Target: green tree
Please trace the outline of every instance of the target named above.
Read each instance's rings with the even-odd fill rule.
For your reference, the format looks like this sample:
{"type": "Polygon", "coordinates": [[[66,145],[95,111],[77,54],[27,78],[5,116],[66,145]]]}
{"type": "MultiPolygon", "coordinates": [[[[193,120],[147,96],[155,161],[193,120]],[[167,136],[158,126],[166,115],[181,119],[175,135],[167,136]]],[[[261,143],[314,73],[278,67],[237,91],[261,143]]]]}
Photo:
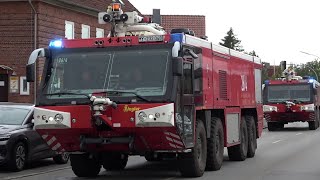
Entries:
{"type": "Polygon", "coordinates": [[[262,70],[262,83],[264,83],[266,79],[267,80],[273,80],[277,78],[280,78],[282,74],[282,72],[280,68],[280,66],[271,66],[270,63],[266,62],[262,62],[262,67],[263,65],[262,70]]]}
{"type": "Polygon", "coordinates": [[[232,28],[232,26],[228,32],[227,31],[227,36],[224,37],[224,39],[220,39],[223,41],[219,43],[221,45],[241,52],[244,51],[244,50],[240,44],[241,42],[242,41],[238,39],[234,33],[232,28]]]}
{"type": "Polygon", "coordinates": [[[310,62],[304,63],[306,64],[295,65],[295,71],[298,76],[311,76],[315,78],[319,77],[320,75],[320,60],[319,62],[316,58],[316,60],[310,62]]]}
{"type": "Polygon", "coordinates": [[[280,78],[282,76],[282,72],[280,66],[276,66],[274,67],[275,69],[275,74],[272,75],[270,79],[274,79],[273,80],[277,78],[280,78]]]}

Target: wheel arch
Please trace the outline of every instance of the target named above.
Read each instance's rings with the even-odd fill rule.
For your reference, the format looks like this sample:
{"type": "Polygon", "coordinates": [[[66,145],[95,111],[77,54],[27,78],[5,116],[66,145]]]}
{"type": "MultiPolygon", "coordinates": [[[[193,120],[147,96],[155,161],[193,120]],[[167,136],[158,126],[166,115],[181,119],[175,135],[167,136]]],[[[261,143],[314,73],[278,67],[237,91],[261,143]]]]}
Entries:
{"type": "Polygon", "coordinates": [[[14,134],[12,138],[13,138],[13,140],[11,146],[11,152],[13,151],[13,147],[14,149],[16,145],[20,142],[24,144],[26,151],[26,160],[29,161],[31,156],[30,155],[29,153],[30,151],[29,141],[27,137],[21,134],[14,134]]]}

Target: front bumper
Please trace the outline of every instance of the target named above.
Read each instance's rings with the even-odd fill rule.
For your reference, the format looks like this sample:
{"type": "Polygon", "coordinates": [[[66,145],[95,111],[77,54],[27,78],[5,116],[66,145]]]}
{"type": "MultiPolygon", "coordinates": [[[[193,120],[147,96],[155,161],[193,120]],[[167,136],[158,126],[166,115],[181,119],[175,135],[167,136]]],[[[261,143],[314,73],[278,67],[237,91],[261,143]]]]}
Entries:
{"type": "Polygon", "coordinates": [[[146,128],[118,128],[113,131],[99,132],[95,132],[94,129],[87,131],[72,129],[56,130],[58,129],[38,129],[37,131],[52,149],[56,151],[61,152],[68,151],[66,152],[105,151],[114,151],[130,153],[152,151],[178,151],[183,150],[186,148],[182,138],[176,133],[176,127],[166,128],[162,127],[162,128],[157,127],[157,128],[148,127],[146,128]]]}
{"type": "Polygon", "coordinates": [[[293,122],[305,122],[314,121],[316,120],[314,112],[272,112],[270,113],[264,113],[264,116],[267,122],[280,122],[284,123],[293,122]]]}
{"type": "Polygon", "coordinates": [[[178,122],[175,122],[174,103],[166,104],[121,104],[115,109],[108,108],[100,114],[93,116],[89,107],[84,105],[74,106],[61,106],[42,108],[36,108],[34,113],[36,130],[53,150],[60,152],[66,151],[69,152],[93,150],[94,151],[122,151],[126,152],[168,150],[168,151],[185,149],[185,145],[183,142],[183,138],[179,135],[177,127],[180,127],[178,122]],[[58,115],[64,117],[62,121],[57,121],[53,118],[58,115]]]}

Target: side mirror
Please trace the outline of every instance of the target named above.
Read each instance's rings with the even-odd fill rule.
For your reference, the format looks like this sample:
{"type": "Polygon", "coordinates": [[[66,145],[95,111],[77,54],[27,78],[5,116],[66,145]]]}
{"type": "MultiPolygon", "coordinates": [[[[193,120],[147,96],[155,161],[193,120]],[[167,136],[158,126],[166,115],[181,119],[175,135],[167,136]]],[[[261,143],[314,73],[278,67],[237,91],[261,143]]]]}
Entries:
{"type": "Polygon", "coordinates": [[[25,125],[29,128],[33,128],[34,126],[34,119],[32,119],[30,123],[29,123],[25,125]]]}
{"type": "Polygon", "coordinates": [[[34,82],[35,80],[35,64],[28,64],[26,67],[26,78],[27,82],[34,82]]]}
{"type": "Polygon", "coordinates": [[[185,52],[187,54],[191,56],[192,58],[197,59],[198,57],[198,56],[194,51],[190,49],[186,49],[185,52]]]}
{"type": "Polygon", "coordinates": [[[34,50],[29,57],[28,63],[26,68],[27,78],[26,76],[27,82],[34,82],[35,80],[35,66],[36,62],[39,57],[45,57],[49,54],[47,49],[41,48],[34,50]]]}
{"type": "Polygon", "coordinates": [[[182,76],[183,70],[183,58],[181,57],[176,57],[172,59],[173,64],[172,65],[173,75],[176,76],[182,76]]]}

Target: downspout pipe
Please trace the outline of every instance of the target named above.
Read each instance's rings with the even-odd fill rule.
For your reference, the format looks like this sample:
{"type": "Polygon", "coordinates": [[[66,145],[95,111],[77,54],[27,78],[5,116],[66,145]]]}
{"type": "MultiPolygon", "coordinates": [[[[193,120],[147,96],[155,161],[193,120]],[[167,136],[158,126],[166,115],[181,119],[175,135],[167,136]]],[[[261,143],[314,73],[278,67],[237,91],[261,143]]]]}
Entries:
{"type": "MultiPolygon", "coordinates": [[[[38,14],[33,4],[32,5],[32,0],[28,0],[29,3],[34,13],[34,49],[37,49],[37,33],[38,25],[37,27],[38,23],[38,14]]],[[[35,82],[33,83],[34,87],[34,104],[36,104],[37,82],[37,66],[35,62],[35,82]]]]}

